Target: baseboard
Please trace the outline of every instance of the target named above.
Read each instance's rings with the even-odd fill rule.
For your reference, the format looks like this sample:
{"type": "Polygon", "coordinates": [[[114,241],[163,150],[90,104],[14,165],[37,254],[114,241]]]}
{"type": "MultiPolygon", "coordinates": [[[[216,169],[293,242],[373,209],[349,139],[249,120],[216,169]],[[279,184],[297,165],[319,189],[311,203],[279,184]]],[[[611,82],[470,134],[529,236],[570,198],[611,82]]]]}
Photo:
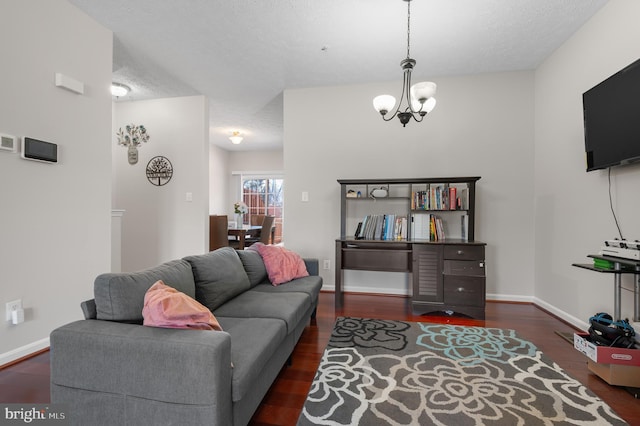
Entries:
{"type": "Polygon", "coordinates": [[[547,311],[576,328],[580,330],[587,330],[589,327],[588,323],[561,310],[541,299],[534,297],[533,299],[533,303],[543,309],[547,311]]]}
{"type": "MultiPolygon", "coordinates": [[[[353,293],[382,294],[410,296],[409,292],[399,289],[382,289],[378,287],[372,287],[359,286],[355,287],[350,287],[342,289],[344,292],[353,293]]],[[[497,301],[529,303],[535,303],[533,296],[506,295],[502,294],[486,294],[486,300],[497,301]]],[[[335,292],[335,286],[322,286],[322,291],[331,292],[335,292]]]]}
{"type": "Polygon", "coordinates": [[[378,287],[368,287],[359,286],[355,287],[347,287],[343,289],[344,292],[351,293],[356,293],[379,294],[386,294],[395,296],[399,295],[403,296],[407,296],[410,294],[406,290],[398,289],[385,289],[378,287]]]}
{"type": "Polygon", "coordinates": [[[513,295],[497,294],[486,294],[486,300],[491,301],[517,302],[526,303],[534,303],[534,297],[532,296],[513,295]]]}
{"type": "MultiPolygon", "coordinates": [[[[378,294],[390,295],[397,296],[399,295],[404,296],[409,296],[409,294],[406,290],[398,289],[383,289],[379,287],[353,286],[355,287],[349,287],[343,288],[343,292],[348,293],[378,294]]],[[[326,292],[335,292],[335,286],[323,285],[321,291],[326,292]]]]}
{"type": "Polygon", "coordinates": [[[50,341],[48,337],[37,341],[2,354],[0,354],[0,369],[2,369],[5,365],[13,362],[21,358],[26,357],[37,352],[47,348],[50,346],[50,341]]]}

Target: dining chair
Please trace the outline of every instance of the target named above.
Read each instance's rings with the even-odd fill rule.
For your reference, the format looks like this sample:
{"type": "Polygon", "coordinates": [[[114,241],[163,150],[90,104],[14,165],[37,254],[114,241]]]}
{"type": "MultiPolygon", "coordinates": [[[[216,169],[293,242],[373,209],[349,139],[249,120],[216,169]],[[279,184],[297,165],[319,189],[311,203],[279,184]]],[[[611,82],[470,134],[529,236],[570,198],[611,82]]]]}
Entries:
{"type": "Polygon", "coordinates": [[[245,248],[257,242],[261,242],[264,244],[270,244],[271,232],[274,224],[275,216],[265,216],[262,225],[259,235],[255,237],[245,239],[245,248]]]}
{"type": "Polygon", "coordinates": [[[227,246],[229,245],[228,234],[228,219],[227,215],[210,215],[210,224],[209,246],[210,252],[218,248],[227,246]]]}
{"type": "Polygon", "coordinates": [[[263,223],[264,219],[266,215],[260,214],[252,214],[250,217],[250,225],[253,226],[261,226],[263,223]]]}

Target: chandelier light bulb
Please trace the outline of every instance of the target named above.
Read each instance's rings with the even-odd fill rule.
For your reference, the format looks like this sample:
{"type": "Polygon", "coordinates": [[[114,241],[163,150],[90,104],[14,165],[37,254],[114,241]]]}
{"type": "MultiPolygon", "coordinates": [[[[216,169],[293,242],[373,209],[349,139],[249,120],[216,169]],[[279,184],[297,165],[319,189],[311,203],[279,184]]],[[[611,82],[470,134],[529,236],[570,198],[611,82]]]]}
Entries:
{"type": "Polygon", "coordinates": [[[423,110],[427,113],[429,113],[435,108],[436,104],[436,98],[432,97],[431,97],[424,103],[423,110]]]}
{"type": "Polygon", "coordinates": [[[373,105],[376,111],[382,114],[383,116],[394,108],[396,101],[395,97],[388,95],[379,95],[373,99],[373,105]]]}
{"type": "Polygon", "coordinates": [[[419,100],[412,97],[411,100],[411,109],[413,112],[420,113],[420,115],[426,115],[425,104],[426,103],[421,103],[419,100]]]}
{"type": "Polygon", "coordinates": [[[420,82],[413,85],[410,90],[411,92],[411,97],[422,103],[426,102],[430,98],[434,97],[436,92],[437,86],[435,83],[426,81],[428,82],[420,82]]]}

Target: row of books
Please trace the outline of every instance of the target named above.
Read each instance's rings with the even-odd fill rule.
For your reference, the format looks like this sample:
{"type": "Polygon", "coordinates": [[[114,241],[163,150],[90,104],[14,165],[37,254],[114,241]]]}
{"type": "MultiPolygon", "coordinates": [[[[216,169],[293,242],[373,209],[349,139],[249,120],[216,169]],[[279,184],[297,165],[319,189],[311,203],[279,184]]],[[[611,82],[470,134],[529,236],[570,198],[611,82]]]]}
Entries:
{"type": "Polygon", "coordinates": [[[416,214],[412,216],[412,239],[418,240],[439,241],[444,241],[446,233],[444,223],[441,218],[433,214],[416,214]]]}
{"type": "Polygon", "coordinates": [[[425,190],[412,192],[411,203],[411,210],[417,210],[421,209],[426,210],[468,210],[469,201],[468,188],[460,188],[446,184],[427,184],[425,190]]]}
{"type": "MultiPolygon", "coordinates": [[[[354,235],[355,239],[376,240],[406,240],[408,236],[408,224],[406,216],[390,214],[375,214],[365,216],[363,221],[358,223],[357,228],[354,235]]],[[[445,241],[447,232],[445,220],[435,214],[419,213],[411,216],[411,240],[445,241]]],[[[460,238],[463,240],[468,240],[469,221],[469,215],[463,214],[460,218],[460,238]]]]}
{"type": "MultiPolygon", "coordinates": [[[[412,239],[421,239],[431,241],[445,241],[447,232],[445,224],[442,218],[434,214],[424,214],[420,213],[412,216],[412,227],[411,229],[412,239]]],[[[460,218],[460,238],[463,240],[468,241],[469,229],[469,215],[463,214],[460,218]]]]}
{"type": "Polygon", "coordinates": [[[407,239],[407,232],[408,226],[406,216],[390,214],[375,214],[365,216],[362,222],[359,222],[356,231],[354,235],[356,239],[377,240],[403,240],[407,239]]]}

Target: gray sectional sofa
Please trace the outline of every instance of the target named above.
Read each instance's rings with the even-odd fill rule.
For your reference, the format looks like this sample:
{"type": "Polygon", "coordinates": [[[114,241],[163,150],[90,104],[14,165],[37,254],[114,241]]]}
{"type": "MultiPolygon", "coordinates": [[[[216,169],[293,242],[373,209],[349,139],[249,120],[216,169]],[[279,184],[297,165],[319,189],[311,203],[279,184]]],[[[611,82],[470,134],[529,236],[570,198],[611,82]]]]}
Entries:
{"type": "Polygon", "coordinates": [[[256,251],[237,251],[227,247],[202,255],[171,261],[141,272],[99,275],[94,282],[94,299],[81,304],[86,319],[62,326],[51,333],[51,402],[67,404],[71,423],[77,425],[219,425],[223,426],[247,424],[274,380],[289,358],[305,327],[315,315],[322,279],[318,275],[318,260],[304,259],[310,276],[276,286],[270,284],[262,258],[256,251]],[[159,279],[199,301],[213,312],[224,331],[212,331],[143,327],[142,309],[146,290],[159,279]]]}

